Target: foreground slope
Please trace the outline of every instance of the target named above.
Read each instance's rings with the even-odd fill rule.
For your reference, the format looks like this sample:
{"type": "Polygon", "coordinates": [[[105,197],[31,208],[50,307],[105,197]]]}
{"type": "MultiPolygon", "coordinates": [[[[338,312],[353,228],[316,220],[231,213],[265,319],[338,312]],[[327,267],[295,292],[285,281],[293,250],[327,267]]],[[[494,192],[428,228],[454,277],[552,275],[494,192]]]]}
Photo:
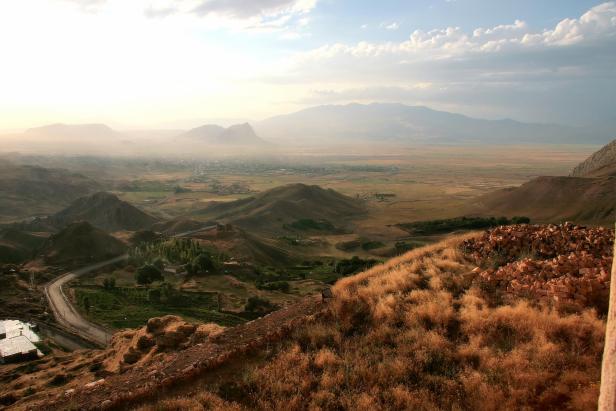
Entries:
{"type": "MultiPolygon", "coordinates": [[[[489,259],[475,260],[475,253],[463,254],[459,238],[417,250],[364,273],[339,281],[333,290],[334,298],[321,316],[297,331],[270,360],[249,369],[243,380],[234,382],[232,392],[223,384],[211,383],[196,396],[180,396],[144,406],[139,410],[170,409],[282,409],[293,410],[316,409],[372,410],[385,409],[467,409],[472,410],[555,409],[596,410],[605,324],[594,311],[582,305],[576,308],[553,306],[554,299],[542,300],[512,296],[509,300],[499,297],[516,276],[492,288],[485,284],[474,264],[495,264],[489,259]]],[[[579,250],[603,254],[613,246],[613,231],[586,232],[583,228],[568,226],[558,228],[517,226],[510,230],[520,242],[501,242],[501,246],[510,248],[512,257],[521,254],[518,244],[533,243],[546,253],[538,259],[570,253],[572,244],[558,238],[575,239],[579,250]]],[[[473,245],[491,244],[489,235],[463,244],[473,245]]],[[[570,266],[565,275],[577,277],[577,270],[570,266]]]]}
{"type": "MultiPolygon", "coordinates": [[[[507,274],[520,258],[531,255],[537,265],[545,264],[536,274],[538,279],[549,273],[545,268],[556,265],[559,278],[596,275],[586,269],[586,258],[611,258],[614,236],[613,230],[565,226],[530,226],[520,225],[476,235],[454,238],[413,251],[363,273],[340,280],[333,288],[333,298],[321,303],[319,298],[310,298],[264,318],[226,330],[207,341],[143,366],[139,365],[86,386],[94,377],[71,383],[76,391],[55,390],[54,395],[36,394],[43,409],[97,409],[103,407],[146,410],[174,409],[201,410],[257,409],[274,410],[340,409],[344,410],[415,409],[424,410],[447,409],[491,410],[533,409],[552,410],[596,410],[605,327],[604,318],[598,317],[591,300],[578,299],[576,286],[562,292],[574,297],[577,305],[562,304],[559,293],[543,299],[532,293],[519,294],[510,290],[519,276],[504,274],[494,283],[488,274],[498,266],[507,274]]],[[[17,410],[33,406],[25,397],[15,403],[17,410]]],[[[597,286],[604,287],[608,279],[597,269],[597,286]]],[[[518,268],[526,275],[533,274],[526,263],[518,268]]]]}

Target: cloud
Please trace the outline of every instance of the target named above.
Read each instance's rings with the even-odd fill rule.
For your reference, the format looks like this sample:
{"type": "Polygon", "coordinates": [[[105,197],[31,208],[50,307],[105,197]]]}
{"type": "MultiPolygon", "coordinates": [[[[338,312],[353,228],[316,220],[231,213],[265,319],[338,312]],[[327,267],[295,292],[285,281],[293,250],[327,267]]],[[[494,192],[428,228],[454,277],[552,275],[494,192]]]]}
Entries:
{"type": "Polygon", "coordinates": [[[185,14],[205,18],[216,18],[234,21],[243,21],[253,25],[262,21],[283,16],[302,16],[312,11],[317,4],[317,0],[151,0],[147,6],[146,15],[150,17],[164,17],[176,14],[185,14]]]}
{"type": "Polygon", "coordinates": [[[380,26],[388,30],[390,30],[394,31],[399,29],[399,23],[395,22],[394,22],[387,24],[388,23],[384,23],[380,26]]]}
{"type": "MultiPolygon", "coordinates": [[[[364,41],[354,44],[335,43],[297,54],[288,61],[289,69],[274,81],[312,86],[318,88],[301,101],[326,102],[396,100],[412,103],[463,104],[500,111],[506,117],[509,111],[520,112],[538,122],[538,112],[553,121],[597,121],[596,112],[605,114],[604,121],[608,116],[606,106],[614,106],[616,91],[616,2],[611,1],[592,8],[578,18],[564,19],[554,26],[541,30],[533,30],[523,21],[466,31],[458,27],[450,27],[426,31],[416,30],[406,40],[399,42],[374,42],[364,41]],[[430,87],[418,89],[415,84],[430,84],[430,87]],[[539,100],[544,105],[538,108],[539,100]]],[[[616,119],[611,118],[610,122],[616,124],[616,119]]]]}

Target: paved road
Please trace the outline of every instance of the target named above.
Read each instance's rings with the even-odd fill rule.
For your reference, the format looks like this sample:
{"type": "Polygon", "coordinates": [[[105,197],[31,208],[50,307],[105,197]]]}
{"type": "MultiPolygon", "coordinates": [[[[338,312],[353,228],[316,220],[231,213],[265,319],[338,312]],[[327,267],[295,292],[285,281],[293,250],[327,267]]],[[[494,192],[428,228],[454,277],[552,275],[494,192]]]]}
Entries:
{"type": "Polygon", "coordinates": [[[64,274],[48,283],[45,287],[45,294],[55,317],[58,323],[80,336],[101,346],[106,346],[110,340],[112,334],[107,330],[100,326],[90,322],[83,318],[70,302],[64,292],[63,285],[80,276],[98,269],[127,259],[129,255],[123,255],[118,257],[87,266],[64,274]]]}
{"type": "MultiPolygon", "coordinates": [[[[112,334],[102,326],[90,322],[83,318],[71,303],[65,294],[63,288],[65,284],[78,277],[103,267],[109,265],[128,259],[128,254],[87,266],[64,274],[48,283],[45,287],[45,294],[57,322],[79,336],[87,340],[102,346],[107,346],[111,338],[112,334]]],[[[216,227],[216,225],[212,225],[174,235],[173,237],[185,237],[201,231],[216,227]]]]}

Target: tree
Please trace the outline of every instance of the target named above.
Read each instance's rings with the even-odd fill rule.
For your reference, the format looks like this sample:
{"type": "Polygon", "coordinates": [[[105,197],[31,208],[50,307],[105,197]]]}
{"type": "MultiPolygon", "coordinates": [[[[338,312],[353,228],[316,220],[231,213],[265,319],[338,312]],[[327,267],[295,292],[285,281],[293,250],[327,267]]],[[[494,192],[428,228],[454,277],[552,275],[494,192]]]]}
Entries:
{"type": "Polygon", "coordinates": [[[207,272],[215,270],[215,266],[214,262],[212,258],[209,254],[204,253],[200,253],[198,256],[193,259],[192,264],[193,268],[196,273],[200,273],[207,272]]]}
{"type": "Polygon", "coordinates": [[[108,277],[103,280],[103,285],[104,289],[109,290],[110,290],[114,289],[116,285],[116,281],[114,277],[108,277]]]}
{"type": "Polygon", "coordinates": [[[165,264],[163,259],[159,257],[160,258],[156,258],[152,263],[155,267],[159,269],[160,272],[164,271],[165,264]]]}
{"type": "Polygon", "coordinates": [[[155,281],[162,281],[163,277],[161,272],[155,265],[147,264],[140,267],[135,274],[135,278],[137,283],[143,285],[148,285],[155,281]]]}
{"type": "Polygon", "coordinates": [[[83,298],[82,303],[86,312],[87,313],[89,314],[91,306],[91,304],[89,298],[87,296],[83,298]]]}

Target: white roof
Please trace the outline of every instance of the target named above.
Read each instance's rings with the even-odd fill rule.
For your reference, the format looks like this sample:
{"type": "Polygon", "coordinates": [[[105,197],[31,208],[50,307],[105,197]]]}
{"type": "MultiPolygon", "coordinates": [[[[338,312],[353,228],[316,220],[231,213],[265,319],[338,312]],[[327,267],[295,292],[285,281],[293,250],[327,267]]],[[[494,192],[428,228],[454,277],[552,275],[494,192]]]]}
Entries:
{"type": "Polygon", "coordinates": [[[5,357],[12,356],[18,354],[27,354],[37,350],[36,346],[25,336],[19,336],[17,337],[9,338],[0,340],[0,357],[5,357]]]}
{"type": "Polygon", "coordinates": [[[5,334],[7,339],[19,336],[23,336],[27,337],[30,341],[35,342],[41,341],[36,333],[31,329],[32,325],[18,320],[2,320],[0,323],[0,334],[5,334]]]}

